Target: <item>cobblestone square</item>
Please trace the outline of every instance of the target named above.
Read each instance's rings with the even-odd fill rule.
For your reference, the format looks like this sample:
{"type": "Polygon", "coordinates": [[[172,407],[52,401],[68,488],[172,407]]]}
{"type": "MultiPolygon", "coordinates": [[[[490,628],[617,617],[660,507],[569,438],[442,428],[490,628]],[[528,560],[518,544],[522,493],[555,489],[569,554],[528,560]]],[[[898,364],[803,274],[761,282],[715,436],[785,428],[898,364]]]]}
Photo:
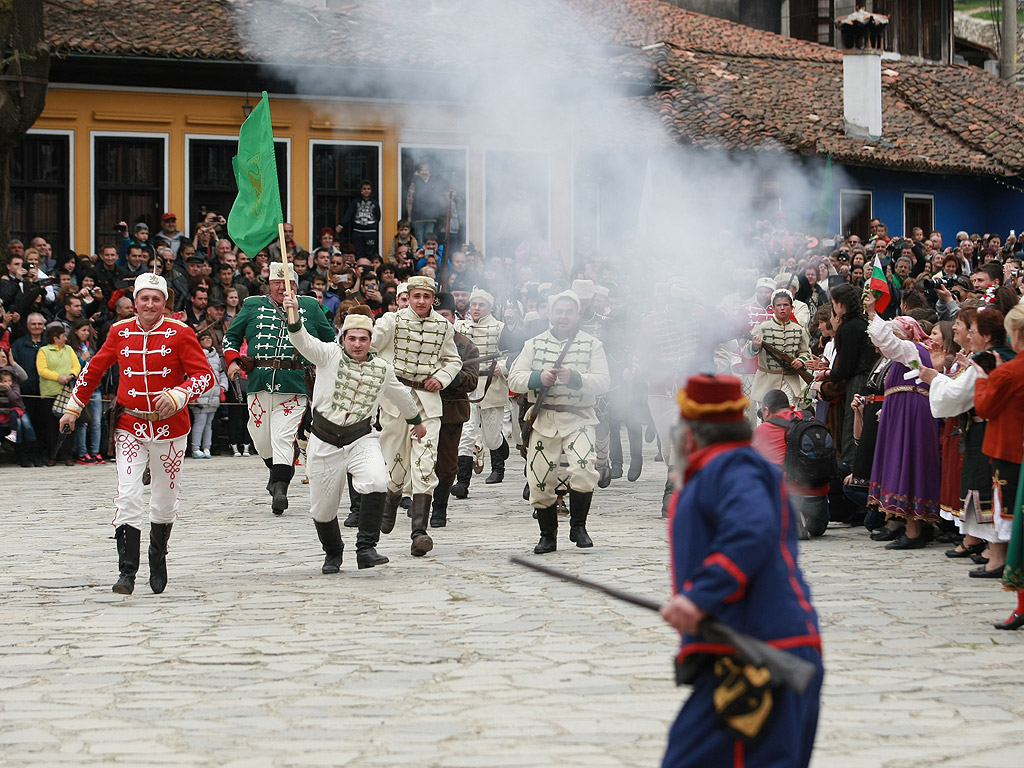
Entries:
{"type": "MultiPolygon", "coordinates": [[[[671,682],[676,636],[656,615],[510,565],[509,555],[531,555],[538,529],[522,499],[522,459],[511,459],[504,484],[487,486],[476,475],[467,501],[452,500],[448,528],[432,531],[436,546],[426,559],[410,558],[407,517],[378,548],[393,561],[381,568],[356,571],[353,529],[343,529],[347,556],[339,576],[320,575],[322,555],[308,512],[308,488],[295,481],[284,517],[272,517],[260,459],[219,457],[186,462],[181,514],[171,537],[168,589],[162,596],[150,593],[144,555],[134,596],[115,596],[116,554],[110,526],[113,466],[22,470],[4,465],[0,567],[0,764],[13,766],[104,765],[274,767],[278,766],[599,767],[658,766],[667,728],[687,694],[671,682]]],[[[990,623],[1005,618],[1013,601],[996,583],[967,579],[967,566],[942,556],[942,544],[911,552],[887,552],[858,529],[832,527],[823,538],[800,544],[802,560],[823,623],[826,681],[815,768],[1020,766],[1024,731],[1024,634],[995,631],[990,623]]],[[[568,543],[566,523],[559,528],[559,550],[543,562],[655,598],[669,594],[665,525],[658,512],[664,468],[647,445],[647,465],[639,482],[618,481],[596,495],[589,528],[596,548],[581,551],[568,543]]]]}

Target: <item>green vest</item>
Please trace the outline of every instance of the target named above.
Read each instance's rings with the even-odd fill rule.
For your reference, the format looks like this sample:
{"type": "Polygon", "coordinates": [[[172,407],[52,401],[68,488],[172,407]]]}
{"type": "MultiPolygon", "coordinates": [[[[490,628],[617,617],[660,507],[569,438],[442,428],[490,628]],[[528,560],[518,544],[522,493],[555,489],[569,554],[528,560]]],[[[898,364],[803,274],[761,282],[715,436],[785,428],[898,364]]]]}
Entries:
{"type": "MultiPolygon", "coordinates": [[[[269,360],[291,360],[309,364],[294,348],[288,335],[284,310],[272,302],[268,296],[248,296],[224,337],[224,349],[240,352],[243,340],[248,343],[247,355],[256,361],[269,360]]],[[[268,392],[286,394],[307,394],[303,369],[287,369],[277,370],[267,367],[256,367],[248,376],[248,392],[268,392]]],[[[306,330],[314,337],[324,341],[334,341],[335,333],[316,298],[299,296],[298,300],[300,317],[306,330]]]]}

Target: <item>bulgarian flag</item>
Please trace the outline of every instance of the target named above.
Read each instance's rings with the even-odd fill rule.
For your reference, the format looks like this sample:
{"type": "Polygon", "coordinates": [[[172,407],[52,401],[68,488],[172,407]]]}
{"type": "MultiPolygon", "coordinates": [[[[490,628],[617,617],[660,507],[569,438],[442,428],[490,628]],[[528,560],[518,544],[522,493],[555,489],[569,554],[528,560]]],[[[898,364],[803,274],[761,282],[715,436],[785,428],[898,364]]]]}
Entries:
{"type": "Polygon", "coordinates": [[[875,309],[879,312],[884,312],[888,305],[891,299],[891,294],[889,284],[886,278],[885,272],[880,260],[880,257],[876,255],[872,267],[872,272],[866,288],[874,292],[876,299],[875,309]]]}

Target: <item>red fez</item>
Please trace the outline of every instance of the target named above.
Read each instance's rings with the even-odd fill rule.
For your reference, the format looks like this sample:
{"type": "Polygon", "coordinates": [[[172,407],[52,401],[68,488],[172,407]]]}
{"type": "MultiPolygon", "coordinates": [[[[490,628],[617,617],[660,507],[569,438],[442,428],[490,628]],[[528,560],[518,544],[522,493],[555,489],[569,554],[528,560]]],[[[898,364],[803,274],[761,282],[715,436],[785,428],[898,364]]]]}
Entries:
{"type": "Polygon", "coordinates": [[[707,375],[701,374],[689,377],[684,389],[679,390],[677,397],[683,419],[691,421],[720,422],[739,422],[744,420],[746,407],[750,404],[749,398],[744,395],[739,377],[724,375],[707,375]]]}

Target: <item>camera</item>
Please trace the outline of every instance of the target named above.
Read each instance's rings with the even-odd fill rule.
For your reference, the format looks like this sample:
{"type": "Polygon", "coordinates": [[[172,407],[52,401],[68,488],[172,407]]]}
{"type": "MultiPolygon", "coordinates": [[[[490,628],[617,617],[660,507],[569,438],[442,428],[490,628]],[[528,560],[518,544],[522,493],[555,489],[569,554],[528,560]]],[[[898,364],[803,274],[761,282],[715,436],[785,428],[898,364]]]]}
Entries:
{"type": "Polygon", "coordinates": [[[996,367],[996,363],[994,355],[991,351],[983,351],[974,355],[973,362],[975,362],[988,374],[992,372],[996,367]]]}
{"type": "Polygon", "coordinates": [[[37,286],[42,287],[48,287],[53,285],[57,282],[56,278],[49,277],[37,281],[37,286]]]}
{"type": "Polygon", "coordinates": [[[113,227],[113,232],[116,233],[120,233],[125,232],[127,231],[127,227],[123,225],[118,224],[113,227]]]}
{"type": "Polygon", "coordinates": [[[931,278],[922,280],[921,285],[926,290],[934,290],[938,284],[943,284],[948,290],[961,284],[956,276],[945,276],[936,280],[931,278]]]}

